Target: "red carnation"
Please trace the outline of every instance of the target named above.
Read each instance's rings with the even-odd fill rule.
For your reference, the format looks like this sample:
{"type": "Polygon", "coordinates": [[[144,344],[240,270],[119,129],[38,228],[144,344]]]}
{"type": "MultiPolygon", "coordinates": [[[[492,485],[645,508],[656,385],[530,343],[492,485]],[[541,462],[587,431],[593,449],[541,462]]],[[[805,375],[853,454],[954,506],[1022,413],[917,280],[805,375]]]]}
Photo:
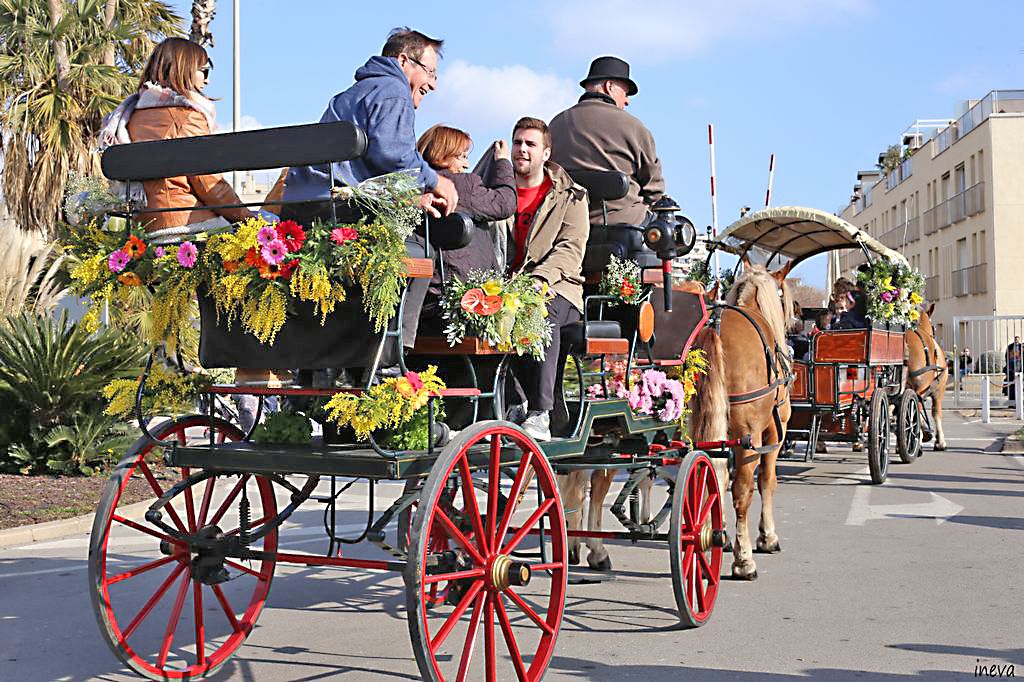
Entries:
{"type": "Polygon", "coordinates": [[[280,274],[283,279],[288,280],[290,279],[294,271],[299,264],[299,259],[292,259],[280,264],[280,274]]]}
{"type": "Polygon", "coordinates": [[[280,222],[276,226],[278,238],[284,242],[289,252],[296,252],[301,248],[306,238],[305,230],[295,221],[288,220],[280,222]]]}

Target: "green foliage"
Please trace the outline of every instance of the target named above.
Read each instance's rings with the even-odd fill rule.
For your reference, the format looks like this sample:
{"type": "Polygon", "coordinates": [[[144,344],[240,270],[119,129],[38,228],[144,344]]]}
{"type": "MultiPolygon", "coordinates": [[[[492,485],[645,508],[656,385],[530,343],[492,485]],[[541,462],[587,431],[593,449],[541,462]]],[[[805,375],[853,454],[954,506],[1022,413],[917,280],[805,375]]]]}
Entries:
{"type": "Polygon", "coordinates": [[[72,424],[55,427],[46,434],[44,441],[49,451],[44,465],[49,473],[95,475],[118,461],[126,449],[134,439],[127,424],[101,414],[87,413],[75,417],[72,424]]]}
{"type": "Polygon", "coordinates": [[[70,170],[99,175],[98,156],[92,150],[103,117],[137,86],[139,73],[157,42],[170,35],[180,35],[180,18],[164,0],[118,0],[112,24],[105,21],[105,2],[98,0],[61,0],[62,20],[51,29],[48,3],[41,0],[1,0],[0,9],[0,130],[3,146],[3,193],[13,216],[22,228],[51,232],[57,220],[65,182],[70,170]],[[67,48],[67,72],[62,74],[54,54],[57,43],[67,48]]]}
{"type": "MultiPolygon", "coordinates": [[[[399,427],[394,429],[383,430],[375,435],[383,447],[392,450],[426,450],[429,445],[430,434],[429,427],[429,411],[426,406],[416,411],[410,420],[399,427]]],[[[437,400],[434,404],[434,419],[435,423],[444,419],[445,415],[443,401],[437,400]]]]}
{"type": "Polygon", "coordinates": [[[280,444],[308,444],[312,437],[312,426],[309,418],[301,414],[282,410],[282,411],[268,413],[264,422],[256,426],[251,439],[257,443],[280,444]]]}
{"type": "Polygon", "coordinates": [[[47,471],[62,473],[76,471],[84,473],[94,470],[97,462],[104,461],[104,453],[116,439],[114,420],[101,414],[104,406],[100,391],[113,377],[137,374],[145,352],[131,336],[115,329],[106,328],[92,335],[82,325],[69,323],[63,314],[59,320],[22,313],[8,318],[0,327],[0,395],[10,420],[0,431],[0,468],[28,473],[47,471]],[[59,427],[69,428],[77,433],[71,434],[59,427]]]}

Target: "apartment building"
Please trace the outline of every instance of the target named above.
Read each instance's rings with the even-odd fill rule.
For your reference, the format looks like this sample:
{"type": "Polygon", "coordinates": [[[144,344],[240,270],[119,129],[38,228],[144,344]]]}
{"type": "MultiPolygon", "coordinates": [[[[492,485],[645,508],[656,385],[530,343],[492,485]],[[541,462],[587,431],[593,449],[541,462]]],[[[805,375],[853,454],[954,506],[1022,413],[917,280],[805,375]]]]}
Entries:
{"type": "MultiPolygon", "coordinates": [[[[926,278],[925,299],[937,305],[933,318],[940,341],[947,349],[953,346],[952,318],[971,315],[1024,315],[1024,107],[1024,90],[998,90],[968,104],[959,119],[915,121],[901,136],[902,163],[890,171],[861,171],[849,203],[839,211],[840,217],[861,228],[890,248],[900,251],[926,278]]],[[[841,273],[850,275],[865,259],[864,254],[850,251],[839,255],[837,266],[841,273]]]]}

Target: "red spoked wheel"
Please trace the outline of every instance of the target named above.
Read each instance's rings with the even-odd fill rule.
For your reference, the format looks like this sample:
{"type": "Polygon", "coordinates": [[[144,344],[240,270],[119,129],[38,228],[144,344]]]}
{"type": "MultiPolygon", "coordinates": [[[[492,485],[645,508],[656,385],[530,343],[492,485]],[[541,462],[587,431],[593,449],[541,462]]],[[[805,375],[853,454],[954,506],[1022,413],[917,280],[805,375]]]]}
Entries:
{"type": "Polygon", "coordinates": [[[507,679],[541,681],[551,659],[564,608],[567,572],[565,520],[553,471],[537,444],[516,425],[501,420],[478,423],[463,431],[438,457],[425,484],[413,521],[410,549],[405,577],[410,636],[421,675],[428,680],[507,679]],[[446,583],[447,595],[442,605],[429,609],[432,584],[446,583]],[[516,560],[528,549],[539,549],[543,540],[548,558],[533,562],[516,560]],[[436,553],[441,534],[449,549],[436,553]],[[473,656],[482,637],[483,655],[473,656]],[[486,486],[474,486],[474,477],[486,482],[486,486]],[[498,643],[497,628],[505,647],[498,643]],[[536,534],[543,528],[543,539],[536,534]]]}
{"type": "MultiPolygon", "coordinates": [[[[397,548],[408,553],[411,543],[412,520],[418,505],[418,497],[410,506],[399,513],[397,529],[398,535],[397,548]]],[[[447,594],[446,584],[436,582],[431,584],[427,597],[427,606],[431,607],[444,602],[447,594]]],[[[449,538],[442,532],[432,532],[429,550],[432,555],[449,550],[449,538]]],[[[404,494],[414,491],[420,492],[423,484],[423,479],[405,481],[404,494]]],[[[450,490],[447,494],[449,498],[454,491],[450,490]]]]}
{"type": "Polygon", "coordinates": [[[721,495],[711,459],[704,452],[696,451],[690,453],[680,466],[673,493],[669,537],[670,561],[674,594],[683,627],[697,627],[705,624],[711,616],[719,587],[723,550],[726,536],[721,495]]]}
{"type": "MultiPolygon", "coordinates": [[[[242,499],[248,503],[248,534],[259,533],[263,524],[278,515],[272,482],[263,476],[216,474],[205,476],[185,468],[171,469],[162,465],[163,449],[144,438],[137,441],[118,465],[106,487],[93,523],[89,560],[90,592],[102,634],[117,657],[133,670],[154,680],[189,679],[212,674],[239,648],[253,628],[265,602],[276,564],[270,557],[246,562],[222,557],[178,539],[145,518],[145,508],[178,486],[162,510],[162,521],[181,534],[231,538],[240,532],[242,499]],[[126,491],[145,489],[145,501],[134,505],[125,501],[126,491]]],[[[210,417],[192,416],[166,422],[151,431],[156,438],[183,444],[209,442],[210,417]]],[[[216,418],[212,424],[216,443],[241,440],[245,435],[231,423],[216,418]]],[[[248,546],[252,551],[277,552],[276,527],[248,546]]]]}

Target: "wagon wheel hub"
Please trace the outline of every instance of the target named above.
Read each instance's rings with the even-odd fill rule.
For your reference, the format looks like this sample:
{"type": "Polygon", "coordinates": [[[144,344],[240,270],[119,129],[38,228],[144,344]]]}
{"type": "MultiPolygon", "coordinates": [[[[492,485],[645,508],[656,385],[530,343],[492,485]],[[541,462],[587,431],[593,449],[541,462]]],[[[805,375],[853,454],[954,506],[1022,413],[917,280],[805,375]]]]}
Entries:
{"type": "Polygon", "coordinates": [[[512,560],[508,555],[500,554],[493,559],[489,575],[491,584],[499,591],[503,591],[512,586],[524,586],[529,584],[532,573],[528,564],[512,560]]]}
{"type": "Polygon", "coordinates": [[[206,525],[196,533],[197,540],[206,542],[198,542],[191,548],[195,555],[192,559],[191,566],[191,573],[194,580],[206,585],[218,585],[230,580],[230,575],[224,566],[226,557],[228,540],[221,529],[215,525],[206,525]]]}

